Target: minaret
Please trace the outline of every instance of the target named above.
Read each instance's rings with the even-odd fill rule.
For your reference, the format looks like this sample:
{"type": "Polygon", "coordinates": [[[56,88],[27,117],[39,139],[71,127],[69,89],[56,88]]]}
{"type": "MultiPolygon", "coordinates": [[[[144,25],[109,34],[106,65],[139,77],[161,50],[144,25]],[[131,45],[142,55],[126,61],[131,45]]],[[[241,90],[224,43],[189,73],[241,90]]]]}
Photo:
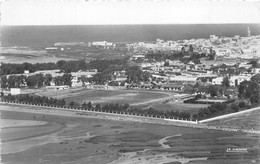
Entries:
{"type": "Polygon", "coordinates": [[[247,30],[247,36],[250,37],[251,35],[250,27],[248,25],[247,30]]]}

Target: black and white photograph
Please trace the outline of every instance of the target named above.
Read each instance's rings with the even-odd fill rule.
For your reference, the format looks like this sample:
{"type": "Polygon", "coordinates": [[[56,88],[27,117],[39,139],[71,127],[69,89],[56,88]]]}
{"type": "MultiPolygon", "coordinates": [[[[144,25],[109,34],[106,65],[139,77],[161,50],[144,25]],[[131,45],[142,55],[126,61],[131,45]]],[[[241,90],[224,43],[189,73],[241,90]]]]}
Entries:
{"type": "Polygon", "coordinates": [[[260,158],[260,0],[0,0],[0,164],[7,164],[260,164],[260,158]]]}

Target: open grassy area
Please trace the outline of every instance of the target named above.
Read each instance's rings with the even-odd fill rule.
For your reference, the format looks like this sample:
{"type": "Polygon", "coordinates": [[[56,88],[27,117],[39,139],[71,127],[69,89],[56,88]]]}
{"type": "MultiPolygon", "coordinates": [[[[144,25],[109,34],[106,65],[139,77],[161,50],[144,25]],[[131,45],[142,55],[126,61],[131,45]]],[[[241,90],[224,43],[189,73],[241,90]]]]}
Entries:
{"type": "MultiPolygon", "coordinates": [[[[8,119],[43,121],[51,123],[56,123],[52,125],[64,125],[64,127],[47,135],[43,134],[35,138],[28,133],[27,139],[20,135],[23,127],[17,127],[12,133],[4,132],[5,138],[12,135],[16,136],[15,141],[10,142],[6,141],[1,145],[2,151],[2,162],[7,163],[26,163],[28,164],[41,163],[100,163],[98,164],[109,163],[113,164],[130,163],[167,163],[171,162],[188,163],[207,163],[216,164],[227,163],[231,164],[240,163],[259,163],[259,135],[249,135],[237,132],[228,132],[204,129],[196,129],[181,127],[131,122],[126,122],[88,118],[70,117],[54,115],[17,112],[9,111],[15,106],[1,106],[5,111],[1,110],[1,119],[8,119]],[[246,147],[249,151],[246,153],[227,153],[225,149],[229,147],[246,147]],[[9,149],[9,153],[5,152],[9,149]]],[[[40,131],[34,125],[25,128],[40,131]]],[[[28,107],[14,107],[22,109],[28,107]]]]}
{"type": "Polygon", "coordinates": [[[50,96],[56,98],[64,98],[66,102],[74,101],[79,103],[81,104],[84,102],[88,102],[90,101],[95,104],[98,103],[102,104],[113,103],[126,104],[124,103],[132,104],[148,102],[148,103],[152,100],[154,100],[168,97],[170,93],[156,92],[135,91],[131,90],[90,90],[83,88],[80,91],[79,89],[75,90],[57,91],[45,93],[41,93],[38,95],[43,95],[50,96]]]}
{"type": "Polygon", "coordinates": [[[169,110],[170,111],[174,110],[175,111],[183,111],[188,112],[192,114],[193,114],[197,113],[199,109],[204,108],[208,106],[207,104],[188,104],[180,102],[167,102],[169,103],[164,103],[156,104],[152,106],[153,108],[158,110],[165,111],[169,110]]]}
{"type": "Polygon", "coordinates": [[[241,115],[234,116],[232,117],[219,120],[217,120],[210,122],[206,123],[209,125],[222,127],[231,128],[245,129],[252,130],[250,129],[256,130],[260,130],[260,110],[255,110],[257,111],[252,111],[252,112],[241,115]]]}

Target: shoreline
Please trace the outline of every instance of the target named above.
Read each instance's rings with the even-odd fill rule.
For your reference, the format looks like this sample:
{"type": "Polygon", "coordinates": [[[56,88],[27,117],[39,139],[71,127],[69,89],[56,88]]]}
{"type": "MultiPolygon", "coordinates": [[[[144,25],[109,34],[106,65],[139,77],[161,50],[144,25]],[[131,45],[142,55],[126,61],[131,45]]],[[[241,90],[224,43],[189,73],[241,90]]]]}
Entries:
{"type": "MultiPolygon", "coordinates": [[[[31,105],[19,104],[12,104],[0,102],[0,107],[1,105],[6,106],[22,106],[25,108],[22,110],[18,110],[14,108],[9,108],[13,111],[23,112],[28,113],[36,113],[40,114],[53,115],[69,117],[90,118],[99,119],[103,119],[117,121],[137,122],[142,123],[154,124],[167,125],[171,125],[179,127],[193,128],[202,129],[206,129],[217,130],[226,131],[241,132],[255,134],[260,134],[260,131],[254,130],[240,129],[228,128],[224,128],[213,126],[209,126],[205,124],[194,124],[182,122],[177,121],[158,118],[147,117],[130,115],[119,114],[100,112],[92,111],[80,110],[72,109],[68,109],[52,107],[47,107],[31,105]]],[[[4,109],[0,109],[0,111],[2,110],[6,110],[4,109]]]]}

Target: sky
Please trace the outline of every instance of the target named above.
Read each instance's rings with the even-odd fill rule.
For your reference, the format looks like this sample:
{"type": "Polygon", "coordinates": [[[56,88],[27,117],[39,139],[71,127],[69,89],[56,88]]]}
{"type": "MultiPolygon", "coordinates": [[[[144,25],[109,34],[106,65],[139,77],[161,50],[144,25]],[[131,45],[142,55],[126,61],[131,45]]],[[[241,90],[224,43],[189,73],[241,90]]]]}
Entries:
{"type": "Polygon", "coordinates": [[[134,0],[130,1],[124,0],[120,2],[116,0],[107,2],[109,0],[97,1],[91,1],[85,2],[78,0],[1,0],[1,25],[79,25],[126,24],[216,24],[249,23],[260,23],[260,0],[243,1],[233,0],[220,0],[216,1],[196,0],[181,0],[147,1],[134,0]]]}

